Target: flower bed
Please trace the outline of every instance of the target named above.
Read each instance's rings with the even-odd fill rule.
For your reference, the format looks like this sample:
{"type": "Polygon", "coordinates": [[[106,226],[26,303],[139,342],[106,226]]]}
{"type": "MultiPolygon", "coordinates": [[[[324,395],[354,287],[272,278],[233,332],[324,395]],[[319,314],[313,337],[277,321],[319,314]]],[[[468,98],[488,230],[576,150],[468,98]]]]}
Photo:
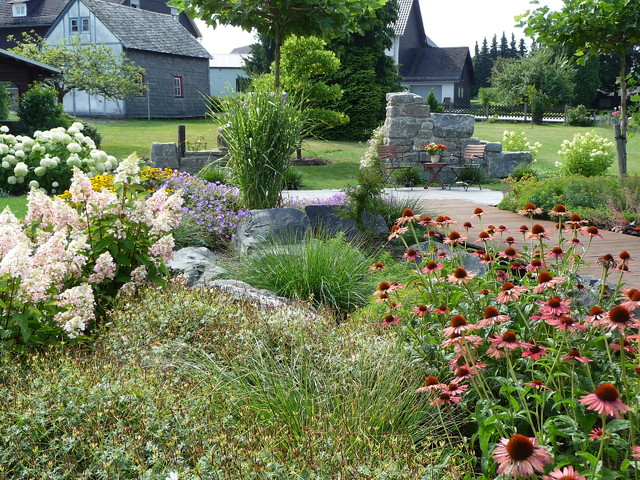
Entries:
{"type": "MultiPolygon", "coordinates": [[[[373,266],[380,280],[373,309],[383,325],[402,329],[402,334],[423,360],[425,383],[416,387],[443,418],[462,414],[465,419],[451,432],[477,450],[476,470],[484,478],[525,478],[545,474],[548,479],[635,478],[638,466],[640,371],[637,333],[640,323],[633,314],[640,305],[640,290],[623,287],[624,274],[633,258],[626,252],[600,257],[604,281],[593,291],[582,288],[576,272],[598,231],[560,206],[549,212],[564,229],[553,232],[531,221],[512,234],[501,227],[485,226],[484,212],[479,207],[472,216],[479,233],[472,236],[473,226],[467,222],[459,231],[448,216],[422,218],[407,208],[392,230],[390,240],[399,239],[405,246],[405,261],[411,272],[400,277],[389,277],[382,262],[373,266]],[[485,273],[481,275],[464,267],[468,239],[484,247],[473,252],[485,273]],[[429,229],[424,243],[419,227],[429,229]],[[606,280],[614,280],[613,286],[606,286],[606,280]]],[[[526,216],[538,210],[532,204],[526,216]]]]}

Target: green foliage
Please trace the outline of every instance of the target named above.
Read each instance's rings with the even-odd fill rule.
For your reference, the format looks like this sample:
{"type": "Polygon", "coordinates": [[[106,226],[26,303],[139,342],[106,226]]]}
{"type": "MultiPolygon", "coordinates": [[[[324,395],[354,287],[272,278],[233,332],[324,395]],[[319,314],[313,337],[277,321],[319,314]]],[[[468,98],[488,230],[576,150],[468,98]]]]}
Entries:
{"type": "Polygon", "coordinates": [[[533,100],[530,89],[535,88],[535,99],[545,104],[552,105],[568,103],[572,100],[575,70],[565,57],[558,54],[549,48],[539,48],[528,56],[517,59],[503,60],[494,66],[491,77],[491,85],[499,90],[504,101],[511,104],[518,104],[533,100]]]}
{"type": "Polygon", "coordinates": [[[241,193],[244,206],[249,209],[271,208],[276,206],[284,186],[286,171],[289,167],[291,156],[302,139],[305,120],[301,112],[300,102],[292,98],[284,99],[278,94],[259,90],[247,95],[238,94],[224,98],[224,112],[213,115],[220,124],[226,125],[221,134],[228,146],[229,165],[241,193]]]}
{"type": "Polygon", "coordinates": [[[365,232],[365,226],[362,219],[365,212],[376,212],[376,207],[380,200],[384,185],[381,171],[375,168],[361,168],[358,174],[357,181],[358,184],[354,187],[348,187],[344,189],[347,209],[345,215],[356,222],[361,232],[365,232]]]}
{"type": "Polygon", "coordinates": [[[41,37],[35,34],[23,33],[22,39],[18,39],[18,45],[9,51],[48,65],[60,69],[62,74],[41,80],[47,85],[51,86],[56,90],[58,100],[61,104],[64,95],[75,89],[91,94],[103,96],[108,99],[122,99],[130,95],[137,94],[143,91],[144,87],[140,82],[140,74],[144,73],[144,69],[133,62],[124,54],[116,55],[110,46],[91,43],[82,43],[79,35],[73,36],[68,40],[62,41],[56,44],[49,44],[41,37]]]}
{"type": "Polygon", "coordinates": [[[514,180],[518,182],[528,177],[529,178],[538,179],[538,174],[531,164],[522,163],[517,165],[513,170],[509,176],[514,180]]]}
{"type": "Polygon", "coordinates": [[[303,189],[304,185],[304,174],[299,170],[290,166],[285,172],[284,177],[284,189],[289,190],[299,190],[303,189]]]}
{"type": "Polygon", "coordinates": [[[251,45],[251,50],[250,55],[246,57],[243,68],[250,78],[269,73],[274,62],[275,58],[275,43],[272,37],[266,34],[258,33],[256,37],[258,42],[251,45]]]}
{"type": "Polygon", "coordinates": [[[265,288],[285,297],[311,301],[315,306],[328,308],[340,315],[344,315],[367,303],[373,285],[367,279],[368,267],[371,262],[354,246],[345,240],[343,235],[333,238],[322,237],[318,238],[307,237],[302,244],[290,244],[274,243],[265,247],[260,252],[243,257],[245,265],[242,275],[243,279],[254,286],[265,288]]]}
{"type": "Polygon", "coordinates": [[[6,89],[6,85],[2,82],[0,82],[0,120],[7,119],[9,112],[9,102],[10,94],[6,89]]]}
{"type": "Polygon", "coordinates": [[[504,151],[517,152],[527,151],[531,153],[534,161],[538,158],[539,151],[542,146],[540,142],[536,142],[532,144],[529,142],[524,131],[523,130],[513,131],[506,130],[503,132],[502,145],[504,151]]]}
{"type": "Polygon", "coordinates": [[[443,113],[444,111],[444,107],[440,104],[435,96],[434,91],[435,90],[431,89],[425,101],[425,102],[430,108],[431,113],[443,113]]]}
{"type": "Polygon", "coordinates": [[[218,183],[230,185],[233,184],[232,174],[228,168],[219,166],[216,162],[212,162],[206,166],[198,172],[197,177],[211,183],[218,183]]]}
{"type": "Polygon", "coordinates": [[[408,187],[412,187],[424,182],[422,180],[422,175],[420,171],[416,168],[412,168],[408,169],[405,169],[394,172],[393,179],[395,183],[408,187]]]}
{"type": "Polygon", "coordinates": [[[584,105],[579,105],[568,110],[566,124],[573,126],[584,126],[582,127],[592,126],[593,122],[591,118],[591,114],[584,105]]]}
{"type": "Polygon", "coordinates": [[[566,175],[579,174],[587,177],[603,175],[609,167],[613,164],[615,152],[613,143],[606,139],[595,134],[595,132],[591,131],[584,134],[576,134],[572,141],[566,140],[562,143],[559,153],[561,159],[558,163],[561,172],[566,175]]]}
{"type": "Polygon", "coordinates": [[[481,105],[485,106],[499,101],[499,92],[494,88],[490,88],[487,87],[478,89],[478,99],[481,105]]]}
{"type": "Polygon", "coordinates": [[[32,136],[36,130],[48,130],[60,126],[64,121],[64,115],[62,105],[58,102],[56,90],[52,87],[35,83],[30,86],[29,90],[20,96],[18,112],[19,121],[17,127],[19,131],[26,135],[32,136]]]}

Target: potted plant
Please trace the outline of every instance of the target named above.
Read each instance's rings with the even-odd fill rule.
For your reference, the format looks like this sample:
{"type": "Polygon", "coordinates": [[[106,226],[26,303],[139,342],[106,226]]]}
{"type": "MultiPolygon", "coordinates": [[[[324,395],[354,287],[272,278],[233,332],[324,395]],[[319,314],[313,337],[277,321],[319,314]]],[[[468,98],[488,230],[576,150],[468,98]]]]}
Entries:
{"type": "Polygon", "coordinates": [[[439,162],[442,154],[447,150],[446,146],[442,144],[438,144],[431,142],[425,146],[425,151],[430,155],[431,163],[435,163],[439,162]]]}

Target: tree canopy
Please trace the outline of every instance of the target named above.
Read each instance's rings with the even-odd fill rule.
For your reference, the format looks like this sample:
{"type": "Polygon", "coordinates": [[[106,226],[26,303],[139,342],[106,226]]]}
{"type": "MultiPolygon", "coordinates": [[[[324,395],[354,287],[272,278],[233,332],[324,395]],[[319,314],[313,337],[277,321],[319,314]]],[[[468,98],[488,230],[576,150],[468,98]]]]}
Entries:
{"type": "Polygon", "coordinates": [[[552,11],[546,6],[538,8],[521,16],[520,20],[527,34],[535,37],[537,41],[546,44],[563,44],[575,50],[578,58],[586,55],[607,54],[619,57],[620,65],[619,81],[621,100],[621,113],[620,118],[622,147],[618,152],[618,163],[620,174],[625,175],[627,171],[626,158],[627,101],[626,56],[628,49],[640,43],[640,0],[563,0],[565,6],[559,11],[552,11]]]}
{"type": "Polygon", "coordinates": [[[63,97],[72,90],[77,89],[91,94],[103,96],[108,99],[122,99],[132,94],[142,93],[144,87],[140,81],[141,75],[145,70],[129,59],[123,54],[117,55],[107,45],[83,44],[77,36],[73,36],[68,43],[47,44],[44,38],[37,35],[25,33],[15,46],[10,51],[30,59],[52,66],[61,70],[63,74],[53,77],[44,79],[42,83],[52,86],[57,91],[58,101],[62,102],[63,97]]]}
{"type": "Polygon", "coordinates": [[[374,11],[385,4],[387,0],[206,0],[173,0],[175,5],[214,27],[220,24],[237,26],[249,31],[254,29],[261,34],[266,34],[274,39],[275,69],[275,88],[280,89],[280,51],[283,41],[289,36],[294,34],[302,36],[314,35],[326,38],[344,31],[359,29],[356,19],[364,15],[373,15],[374,11]]]}

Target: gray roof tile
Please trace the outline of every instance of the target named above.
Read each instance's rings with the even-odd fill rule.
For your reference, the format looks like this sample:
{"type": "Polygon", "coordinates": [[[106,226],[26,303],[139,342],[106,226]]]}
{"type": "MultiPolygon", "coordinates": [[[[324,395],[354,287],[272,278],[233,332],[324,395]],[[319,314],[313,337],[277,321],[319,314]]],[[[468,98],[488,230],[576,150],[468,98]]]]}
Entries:
{"type": "Polygon", "coordinates": [[[411,49],[404,64],[400,68],[400,74],[406,82],[411,81],[460,81],[465,64],[470,55],[468,47],[434,48],[428,47],[411,49]]]}

